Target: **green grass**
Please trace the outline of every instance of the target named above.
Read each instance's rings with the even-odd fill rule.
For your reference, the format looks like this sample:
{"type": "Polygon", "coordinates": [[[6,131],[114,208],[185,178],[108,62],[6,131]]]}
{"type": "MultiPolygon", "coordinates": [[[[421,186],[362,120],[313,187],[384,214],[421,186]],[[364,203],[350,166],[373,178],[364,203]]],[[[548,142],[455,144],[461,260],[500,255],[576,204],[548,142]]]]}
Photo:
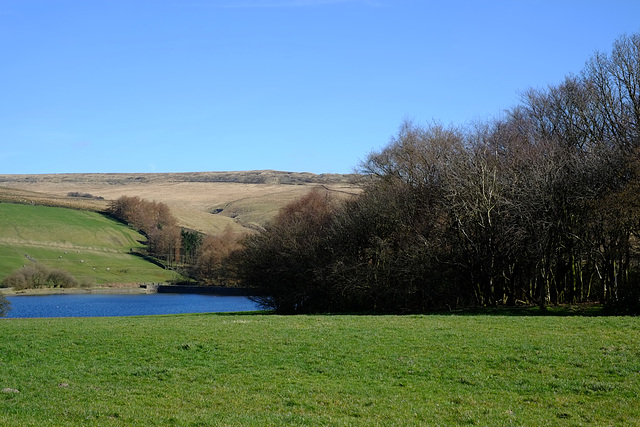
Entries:
{"type": "Polygon", "coordinates": [[[640,319],[632,317],[474,316],[280,316],[265,314],[220,314],[88,319],[7,319],[0,321],[0,389],[9,388],[20,392],[0,392],[0,424],[17,426],[112,425],[178,426],[199,425],[484,425],[640,425],[640,319]]]}
{"type": "Polygon", "coordinates": [[[96,283],[156,282],[170,280],[174,274],[164,270],[140,258],[126,253],[133,248],[139,248],[143,246],[144,237],[134,230],[110,218],[95,212],[53,207],[0,203],[0,280],[15,270],[29,263],[33,259],[48,266],[65,270],[81,280],[87,279],[96,283]]]}

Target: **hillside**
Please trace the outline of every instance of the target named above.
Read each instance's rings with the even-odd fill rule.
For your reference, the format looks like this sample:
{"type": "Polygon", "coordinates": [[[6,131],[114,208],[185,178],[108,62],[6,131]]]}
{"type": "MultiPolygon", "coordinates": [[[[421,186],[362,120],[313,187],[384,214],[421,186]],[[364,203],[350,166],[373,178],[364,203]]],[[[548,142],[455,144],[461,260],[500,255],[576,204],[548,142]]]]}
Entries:
{"type": "Polygon", "coordinates": [[[79,280],[99,284],[110,283],[159,282],[172,279],[176,274],[163,269],[136,256],[129,254],[129,250],[143,247],[144,237],[132,229],[110,218],[95,212],[52,207],[4,203],[0,203],[0,280],[15,270],[32,263],[39,262],[49,267],[67,271],[79,280]]]}
{"type": "Polygon", "coordinates": [[[359,193],[356,174],[317,174],[273,171],[244,171],[237,172],[151,173],[5,175],[0,175],[0,200],[18,202],[70,207],[100,211],[106,209],[110,201],[124,195],[135,196],[166,203],[178,219],[180,226],[214,235],[229,227],[235,231],[249,231],[258,229],[271,219],[284,205],[317,187],[338,198],[344,198],[359,193]],[[69,197],[70,192],[86,197],[69,197]]]}

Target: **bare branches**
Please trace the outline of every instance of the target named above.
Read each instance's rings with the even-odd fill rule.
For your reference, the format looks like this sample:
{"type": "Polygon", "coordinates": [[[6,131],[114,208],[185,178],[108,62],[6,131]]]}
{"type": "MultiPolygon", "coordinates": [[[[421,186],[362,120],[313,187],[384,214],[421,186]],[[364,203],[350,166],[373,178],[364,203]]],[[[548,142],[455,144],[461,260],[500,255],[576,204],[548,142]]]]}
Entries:
{"type": "Polygon", "coordinates": [[[281,311],[296,312],[345,310],[414,311],[465,305],[536,303],[540,305],[598,300],[609,304],[627,300],[640,305],[640,256],[636,238],[640,232],[640,125],[640,35],[619,38],[610,55],[595,54],[581,74],[568,76],[560,84],[541,90],[529,90],[507,116],[465,129],[432,124],[423,127],[406,120],[385,148],[368,156],[360,171],[367,176],[365,191],[357,198],[337,207],[314,193],[284,209],[266,233],[248,239],[241,266],[244,281],[267,290],[266,304],[281,311]]]}

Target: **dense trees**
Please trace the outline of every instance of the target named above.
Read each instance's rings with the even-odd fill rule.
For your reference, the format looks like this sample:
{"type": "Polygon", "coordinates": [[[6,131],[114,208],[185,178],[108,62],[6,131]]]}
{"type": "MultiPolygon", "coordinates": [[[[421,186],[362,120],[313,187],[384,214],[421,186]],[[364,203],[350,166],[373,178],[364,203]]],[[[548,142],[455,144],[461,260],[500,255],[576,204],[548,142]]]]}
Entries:
{"type": "Polygon", "coordinates": [[[168,206],[164,203],[146,200],[136,196],[123,196],[109,203],[109,214],[139,230],[147,237],[147,248],[148,254],[163,261],[166,266],[177,269],[186,275],[206,285],[233,286],[236,282],[234,265],[230,256],[241,247],[239,242],[243,236],[228,230],[215,236],[207,235],[191,230],[181,229],[177,224],[176,218],[172,215],[168,206]]]}
{"type": "Polygon", "coordinates": [[[242,247],[240,242],[242,235],[227,229],[215,236],[211,235],[204,236],[200,235],[200,241],[195,250],[195,256],[192,262],[189,263],[191,276],[204,284],[222,286],[232,286],[236,284],[236,273],[232,255],[242,247]]]}
{"type": "Polygon", "coordinates": [[[139,230],[147,237],[148,250],[150,254],[165,261],[170,265],[180,261],[180,252],[182,245],[182,235],[181,230],[177,225],[177,221],[166,204],[153,201],[148,201],[136,196],[123,196],[111,202],[108,211],[111,215],[139,230]]]}
{"type": "Polygon", "coordinates": [[[302,312],[320,310],[323,306],[314,306],[319,303],[332,304],[326,300],[327,293],[321,289],[323,282],[318,276],[319,271],[325,263],[324,245],[321,243],[323,227],[329,222],[332,212],[330,198],[318,191],[313,191],[301,199],[290,204],[275,218],[267,231],[247,238],[244,242],[245,247],[236,261],[242,283],[265,290],[267,295],[263,299],[264,304],[284,312],[302,312]]]}
{"type": "Polygon", "coordinates": [[[238,260],[238,270],[243,283],[267,291],[262,303],[283,312],[366,310],[420,310],[467,305],[488,305],[526,303],[551,304],[593,301],[638,305],[640,290],[638,235],[640,225],[640,35],[620,37],[610,55],[596,53],[579,75],[567,77],[560,85],[524,92],[521,102],[498,119],[464,128],[404,123],[385,149],[370,155],[362,166],[364,194],[339,206],[315,192],[285,209],[264,233],[249,238],[238,260]]]}

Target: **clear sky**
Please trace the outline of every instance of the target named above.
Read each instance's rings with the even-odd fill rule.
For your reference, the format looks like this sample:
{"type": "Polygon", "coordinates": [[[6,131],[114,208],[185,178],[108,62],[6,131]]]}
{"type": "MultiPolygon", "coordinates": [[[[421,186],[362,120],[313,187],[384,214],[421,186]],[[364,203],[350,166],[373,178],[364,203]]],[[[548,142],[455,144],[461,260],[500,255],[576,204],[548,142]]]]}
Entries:
{"type": "Polygon", "coordinates": [[[321,173],[349,173],[372,151],[384,147],[406,117],[420,123],[464,124],[472,120],[492,118],[516,104],[525,89],[559,83],[566,75],[579,73],[595,51],[610,52],[613,41],[623,34],[640,33],[640,0],[461,1],[393,0],[0,0],[0,174],[43,173],[227,171],[265,169],[321,173]]]}

